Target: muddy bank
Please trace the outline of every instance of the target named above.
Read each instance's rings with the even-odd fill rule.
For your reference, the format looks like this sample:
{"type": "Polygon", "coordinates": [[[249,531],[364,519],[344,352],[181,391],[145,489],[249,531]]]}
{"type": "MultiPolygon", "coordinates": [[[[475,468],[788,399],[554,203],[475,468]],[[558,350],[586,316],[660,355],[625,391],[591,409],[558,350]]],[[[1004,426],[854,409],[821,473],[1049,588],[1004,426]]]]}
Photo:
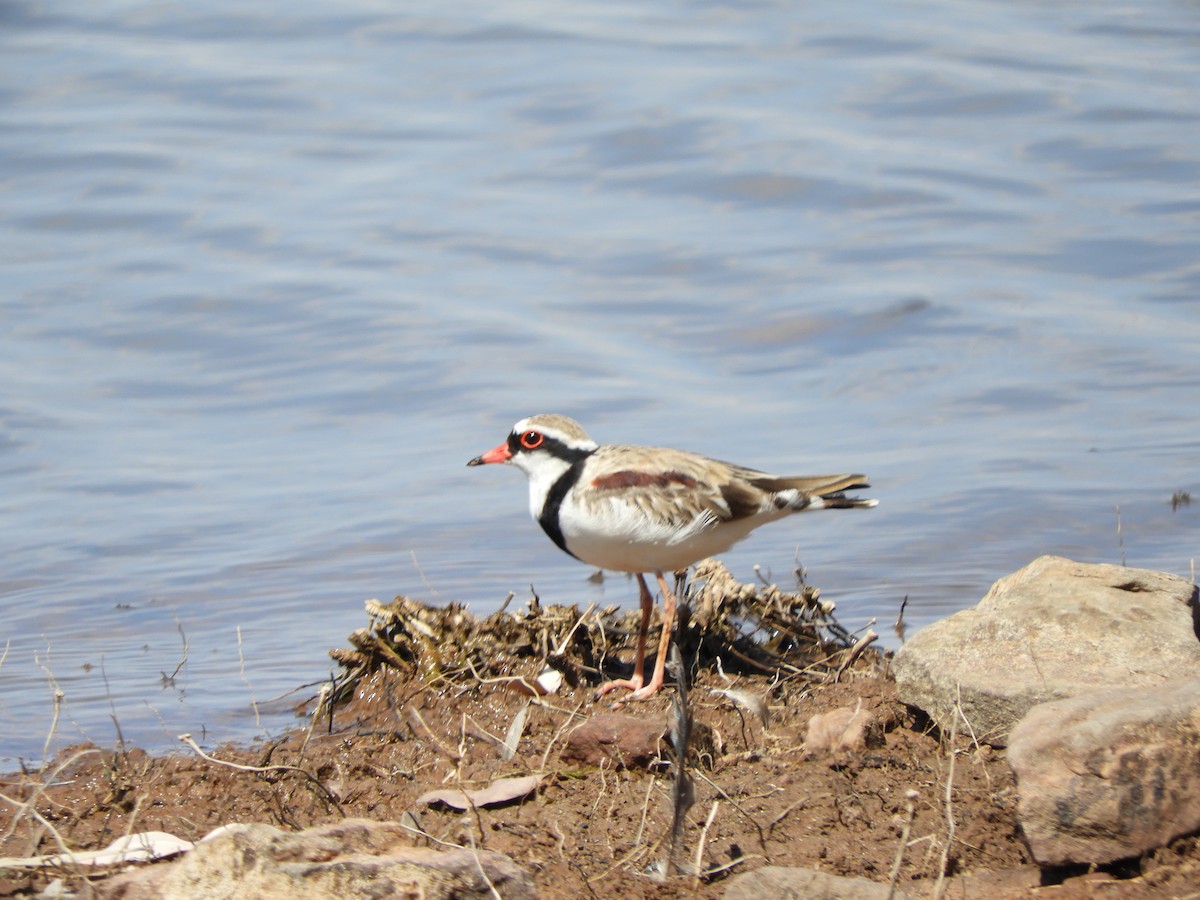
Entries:
{"type": "MultiPolygon", "coordinates": [[[[1142,858],[1098,869],[1043,871],[1033,864],[1016,822],[1016,784],[1002,753],[957,736],[953,743],[897,700],[887,657],[840,630],[817,592],[724,587],[693,595],[692,636],[683,649],[694,665],[688,698],[687,803],[679,804],[675,689],[621,711],[659,731],[651,753],[636,756],[617,744],[590,758],[569,747],[578,727],[611,710],[593,699],[595,676],[627,656],[625,619],[616,611],[590,611],[597,623],[582,624],[588,611],[537,609],[534,623],[497,620],[489,631],[462,611],[382,610],[340,655],[345,667],[323,710],[294,732],[262,746],[191,749],[154,757],[135,749],[69,748],[43,770],[4,776],[0,857],[100,848],[128,832],[163,831],[192,842],[230,822],[269,823],[292,831],[353,817],[404,824],[414,846],[498,851],[528,872],[540,896],[721,897],[739,875],[767,865],[801,866],[896,886],[910,896],[986,897],[1185,897],[1200,889],[1200,845],[1192,835],[1142,858]],[[536,789],[498,805],[469,804],[464,811],[424,797],[450,789],[470,793],[510,776],[538,776],[536,789]],[[812,717],[838,710],[864,719],[863,729],[836,731],[831,747],[809,732],[812,717]],[[562,684],[538,696],[537,677],[557,657],[562,684]]],[[[34,896],[55,880],[83,897],[110,873],[60,861],[43,869],[0,869],[0,897],[34,896]]]]}

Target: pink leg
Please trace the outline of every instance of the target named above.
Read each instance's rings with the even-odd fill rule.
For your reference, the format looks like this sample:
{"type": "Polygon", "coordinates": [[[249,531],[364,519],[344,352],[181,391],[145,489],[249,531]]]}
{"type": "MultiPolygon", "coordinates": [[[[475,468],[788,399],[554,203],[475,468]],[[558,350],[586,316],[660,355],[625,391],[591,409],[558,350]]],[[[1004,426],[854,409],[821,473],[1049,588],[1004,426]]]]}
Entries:
{"type": "Polygon", "coordinates": [[[616,688],[624,688],[636,691],[642,688],[644,681],[644,664],[648,630],[654,602],[643,575],[639,572],[637,576],[640,588],[641,619],[635,654],[633,678],[606,682],[600,686],[597,696],[601,697],[616,688]]]}
{"type": "Polygon", "coordinates": [[[661,636],[653,675],[649,683],[637,689],[630,695],[629,700],[644,700],[654,695],[662,686],[664,679],[666,657],[672,634],[676,609],[676,600],[670,587],[665,580],[663,573],[659,571],[656,576],[663,595],[664,613],[661,636]]]}

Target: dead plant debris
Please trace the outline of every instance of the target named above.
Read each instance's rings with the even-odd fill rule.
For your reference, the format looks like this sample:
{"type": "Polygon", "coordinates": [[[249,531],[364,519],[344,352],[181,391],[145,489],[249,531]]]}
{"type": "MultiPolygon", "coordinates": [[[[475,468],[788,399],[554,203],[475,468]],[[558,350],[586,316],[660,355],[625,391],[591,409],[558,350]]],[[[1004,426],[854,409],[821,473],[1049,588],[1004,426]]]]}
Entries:
{"type": "MultiPolygon", "coordinates": [[[[543,606],[535,593],[522,611],[502,610],[480,620],[458,603],[435,608],[401,595],[389,603],[367,601],[370,625],[349,635],[353,648],[335,649],[330,654],[343,669],[334,680],[334,702],[349,696],[358,680],[384,666],[416,676],[434,687],[507,678],[526,687],[529,694],[544,694],[537,680],[547,666],[561,673],[568,685],[594,684],[627,670],[631,661],[618,658],[632,649],[638,625],[639,611],[618,607],[543,606]]],[[[781,679],[826,680],[845,664],[862,640],[856,641],[833,617],[834,604],[820,599],[820,590],[803,584],[788,592],[773,584],[740,584],[719,561],[707,560],[697,565],[683,595],[690,610],[690,624],[677,636],[684,656],[696,668],[714,668],[727,674],[762,674],[781,679]]]]}

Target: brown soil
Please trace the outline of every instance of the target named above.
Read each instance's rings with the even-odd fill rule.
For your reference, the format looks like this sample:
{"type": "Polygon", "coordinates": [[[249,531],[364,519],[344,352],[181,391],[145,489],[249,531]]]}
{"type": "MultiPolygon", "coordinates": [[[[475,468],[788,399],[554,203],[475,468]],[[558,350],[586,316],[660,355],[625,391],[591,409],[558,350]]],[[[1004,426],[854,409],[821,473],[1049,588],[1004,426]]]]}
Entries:
{"type": "MultiPolygon", "coordinates": [[[[565,762],[559,757],[572,725],[608,707],[592,700],[593,688],[582,684],[531,704],[517,754],[505,762],[500,744],[529,699],[504,683],[475,679],[432,687],[428,678],[387,665],[359,674],[345,703],[310,734],[302,729],[261,747],[219,747],[213,758],[253,767],[298,766],[249,772],[204,759],[188,748],[165,756],[78,746],[66,749],[43,772],[0,777],[0,794],[19,803],[33,798],[32,811],[0,806],[0,857],[56,853],[59,839],[75,851],[102,847],[127,832],[159,830],[193,841],[230,822],[264,822],[292,830],[349,816],[410,822],[428,833],[414,844],[476,846],[507,853],[531,873],[543,897],[720,897],[733,876],[766,865],[801,866],[888,883],[911,807],[911,822],[896,884],[911,897],[933,896],[944,864],[946,897],[1145,898],[1200,896],[1200,840],[1185,837],[1143,859],[1101,870],[1042,872],[1032,863],[1015,821],[1015,782],[1002,754],[960,739],[952,749],[897,701],[885,658],[869,651],[839,676],[832,668],[815,680],[700,671],[688,695],[694,734],[689,764],[694,791],[674,857],[677,874],[663,881],[656,876],[668,851],[675,767],[668,746],[659,765],[632,769],[565,762]],[[815,714],[862,703],[882,725],[882,734],[855,753],[810,758],[803,745],[807,720],[815,714]],[[442,787],[483,785],[501,776],[542,774],[536,794],[505,806],[464,812],[414,803],[422,794],[442,787]],[[769,725],[712,690],[733,687],[768,698],[769,725]],[[947,848],[948,822],[953,818],[953,839],[947,848]],[[698,854],[704,875],[693,874],[698,854]]],[[[0,897],[33,896],[55,877],[87,892],[80,869],[0,870],[0,897]]],[[[674,693],[671,688],[625,711],[645,717],[670,715],[674,693]]]]}

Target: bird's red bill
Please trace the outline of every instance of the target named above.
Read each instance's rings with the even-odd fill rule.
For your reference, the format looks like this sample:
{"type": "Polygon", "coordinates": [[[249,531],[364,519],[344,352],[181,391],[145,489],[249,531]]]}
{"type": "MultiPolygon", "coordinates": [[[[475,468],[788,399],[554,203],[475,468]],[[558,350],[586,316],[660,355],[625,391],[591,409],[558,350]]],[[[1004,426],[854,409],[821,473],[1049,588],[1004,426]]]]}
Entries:
{"type": "Polygon", "coordinates": [[[507,443],[503,443],[481,455],[469,461],[468,465],[473,466],[485,464],[501,463],[509,460],[512,455],[507,443]]]}

